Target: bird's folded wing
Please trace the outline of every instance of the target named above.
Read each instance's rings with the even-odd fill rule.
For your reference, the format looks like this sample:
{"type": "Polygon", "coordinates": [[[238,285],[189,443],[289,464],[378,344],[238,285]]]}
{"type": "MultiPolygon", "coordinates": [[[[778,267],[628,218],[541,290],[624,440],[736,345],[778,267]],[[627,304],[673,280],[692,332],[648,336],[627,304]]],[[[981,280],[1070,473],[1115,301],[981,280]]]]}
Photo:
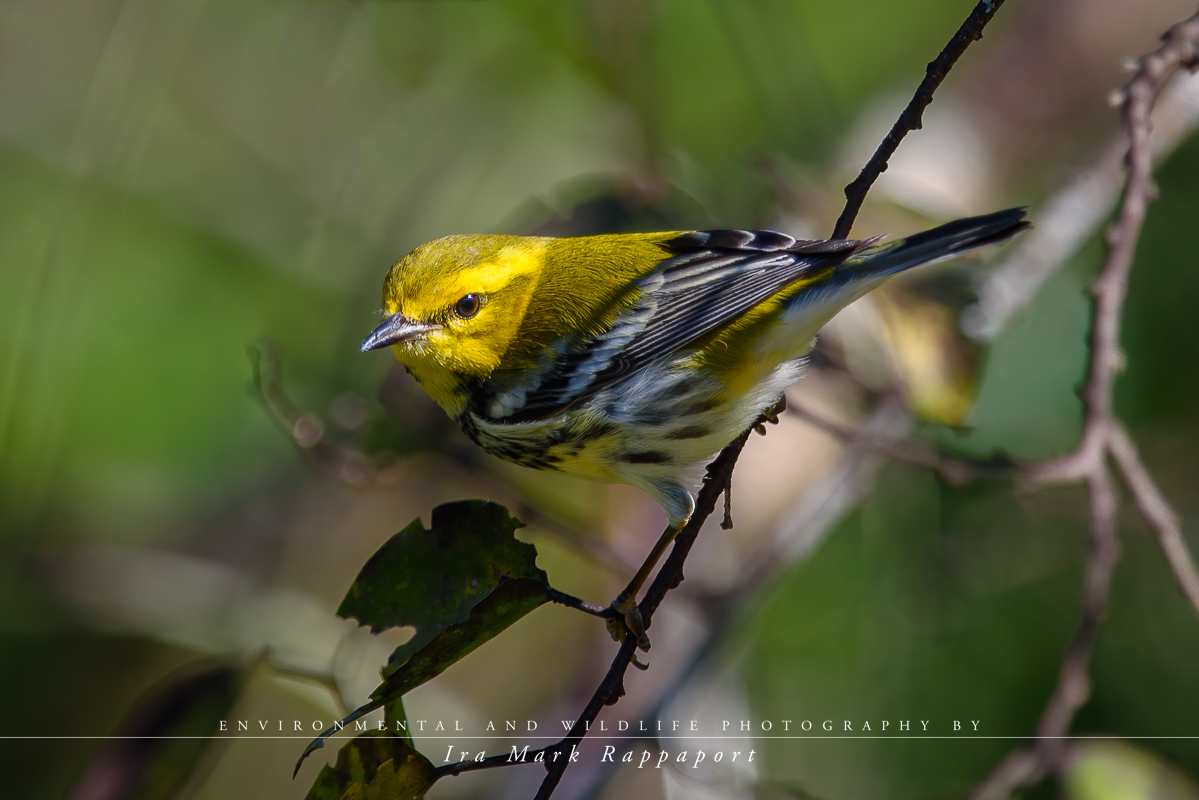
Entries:
{"type": "Polygon", "coordinates": [[[505,422],[523,422],[547,418],[592,396],[601,389],[631,375],[658,359],[671,355],[689,343],[731,321],[804,276],[837,265],[875,240],[798,241],[778,232],[719,230],[684,233],[663,244],[673,254],[636,282],[641,292],[635,301],[617,314],[611,326],[599,335],[560,346],[551,351],[550,369],[541,370],[532,383],[520,388],[521,402],[493,408],[489,416],[505,422]]]}

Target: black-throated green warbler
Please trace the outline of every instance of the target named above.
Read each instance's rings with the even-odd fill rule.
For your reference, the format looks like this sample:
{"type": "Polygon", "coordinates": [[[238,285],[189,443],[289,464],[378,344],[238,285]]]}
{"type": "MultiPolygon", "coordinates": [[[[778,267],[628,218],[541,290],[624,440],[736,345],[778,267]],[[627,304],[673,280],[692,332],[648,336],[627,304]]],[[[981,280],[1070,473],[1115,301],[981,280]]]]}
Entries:
{"type": "Polygon", "coordinates": [[[383,321],[362,343],[362,351],[391,346],[400,362],[471,439],[491,454],[523,465],[638,486],[665,509],[670,528],[616,604],[646,649],[649,645],[635,612],[635,596],[655,562],[695,508],[691,488],[702,464],[762,416],[798,378],[818,330],[841,308],[900,271],[1005,240],[1027,227],[1022,208],[953,222],[894,243],[865,240],[800,241],[772,231],[713,230],[559,238],[488,235],[449,236],[419,247],[392,267],[384,280],[383,321]]]}

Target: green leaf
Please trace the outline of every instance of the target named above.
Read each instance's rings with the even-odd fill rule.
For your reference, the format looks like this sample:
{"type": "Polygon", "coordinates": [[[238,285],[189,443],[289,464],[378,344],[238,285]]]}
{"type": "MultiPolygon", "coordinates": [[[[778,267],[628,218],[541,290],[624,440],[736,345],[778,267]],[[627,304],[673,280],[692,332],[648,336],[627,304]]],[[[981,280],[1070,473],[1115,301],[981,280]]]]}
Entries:
{"type": "Polygon", "coordinates": [[[335,766],[326,765],[318,775],[305,800],[411,800],[421,798],[436,779],[434,766],[420,753],[413,748],[408,740],[389,731],[370,731],[356,737],[344,746],[339,753],[335,766]]]}
{"type": "MultiPolygon", "coordinates": [[[[396,730],[395,721],[405,720],[401,699],[405,693],[433,678],[549,599],[547,575],[535,565],[536,548],[516,540],[513,532],[522,525],[501,506],[490,501],[472,500],[443,504],[432,511],[432,529],[425,530],[417,519],[383,545],[364,566],[338,610],[339,616],[356,618],[377,633],[393,626],[410,625],[418,628],[415,636],[391,654],[384,680],[367,702],[338,723],[342,728],[385,705],[389,729],[396,730]]],[[[341,728],[333,726],[311,742],[300,757],[296,770],[311,753],[323,746],[324,740],[341,728]]]]}
{"type": "Polygon", "coordinates": [[[501,580],[523,578],[547,584],[546,573],[535,566],[536,550],[532,545],[516,541],[514,531],[522,524],[503,507],[490,501],[472,500],[444,504],[433,509],[431,529],[425,530],[417,519],[389,540],[365,564],[338,610],[340,617],[354,617],[377,633],[395,626],[416,627],[416,635],[392,654],[386,671],[390,674],[450,626],[467,621],[473,608],[500,585],[501,580]]]}
{"type": "Polygon", "coordinates": [[[371,695],[371,700],[377,705],[402,696],[410,690],[431,679],[533,610],[549,600],[545,585],[539,581],[521,578],[503,582],[497,589],[472,609],[468,619],[441,632],[423,648],[398,666],[371,695]]]}
{"type": "Polygon", "coordinates": [[[381,765],[374,780],[370,784],[356,783],[344,794],[342,800],[420,800],[431,785],[432,779],[413,762],[409,762],[396,769],[396,762],[388,761],[381,765]]]}
{"type": "MultiPolygon", "coordinates": [[[[398,666],[371,695],[370,701],[357,709],[339,723],[344,727],[380,707],[384,707],[389,730],[396,731],[395,721],[406,720],[401,700],[405,693],[431,679],[533,610],[549,600],[547,588],[543,582],[526,578],[505,581],[471,610],[468,619],[437,634],[425,647],[398,666]]],[[[333,726],[310,743],[300,757],[296,770],[311,753],[323,746],[324,740],[337,731],[339,727],[333,726]]]]}

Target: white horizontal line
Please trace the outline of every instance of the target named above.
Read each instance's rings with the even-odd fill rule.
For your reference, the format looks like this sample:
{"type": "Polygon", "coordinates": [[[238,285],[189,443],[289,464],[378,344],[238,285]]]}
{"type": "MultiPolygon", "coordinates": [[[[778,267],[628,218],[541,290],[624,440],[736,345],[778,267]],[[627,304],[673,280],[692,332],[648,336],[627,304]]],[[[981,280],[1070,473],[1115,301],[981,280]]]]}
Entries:
{"type": "MultiPolygon", "coordinates": [[[[762,736],[746,737],[724,736],[612,736],[588,735],[583,741],[605,739],[634,741],[650,739],[659,740],[737,740],[756,741],[765,740],[846,739],[893,740],[928,739],[955,739],[959,740],[976,739],[1023,740],[1059,739],[1064,740],[1121,740],[1160,739],[1183,740],[1199,739],[1199,735],[1075,735],[1053,736],[989,735],[908,735],[895,734],[868,736],[857,735],[807,736],[762,736]]],[[[0,735],[0,740],[58,740],[81,739],[145,740],[168,739],[285,739],[312,740],[317,737],[313,735],[296,736],[292,735],[266,736],[251,735],[207,736],[102,736],[84,735],[8,736],[0,735]]],[[[480,736],[428,736],[414,735],[415,739],[442,739],[455,740],[478,739],[498,739],[512,741],[514,737],[480,736]]],[[[565,738],[565,734],[561,736],[525,736],[520,739],[547,739],[555,741],[565,738]]],[[[354,732],[347,728],[345,732],[354,732]]]]}

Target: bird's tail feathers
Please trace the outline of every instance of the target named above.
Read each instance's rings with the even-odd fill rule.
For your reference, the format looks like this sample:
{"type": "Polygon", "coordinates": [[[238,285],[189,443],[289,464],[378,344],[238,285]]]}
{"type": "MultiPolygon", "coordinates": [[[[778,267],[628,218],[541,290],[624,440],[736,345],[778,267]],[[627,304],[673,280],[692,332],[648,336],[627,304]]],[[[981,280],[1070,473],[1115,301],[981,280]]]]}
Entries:
{"type": "Polygon", "coordinates": [[[892,243],[882,244],[865,249],[848,261],[842,268],[852,270],[855,278],[868,277],[882,279],[916,266],[956,256],[984,246],[1003,242],[1031,226],[1025,218],[1026,208],[1020,207],[975,217],[960,219],[892,243]]]}

